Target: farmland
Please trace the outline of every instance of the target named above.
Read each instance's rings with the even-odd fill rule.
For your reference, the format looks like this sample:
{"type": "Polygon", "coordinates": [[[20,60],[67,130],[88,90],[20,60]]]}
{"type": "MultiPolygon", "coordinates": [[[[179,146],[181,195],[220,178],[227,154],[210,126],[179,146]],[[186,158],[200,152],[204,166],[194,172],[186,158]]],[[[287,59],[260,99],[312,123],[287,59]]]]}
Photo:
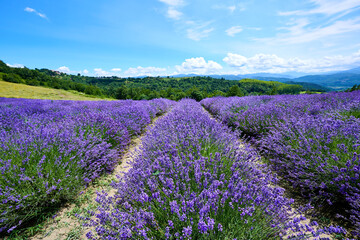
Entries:
{"type": "Polygon", "coordinates": [[[218,98],[206,99],[202,101],[203,106],[215,115],[217,119],[235,130],[259,149],[272,170],[281,176],[290,189],[324,212],[331,212],[331,216],[346,222],[354,228],[353,234],[358,235],[360,230],[360,190],[359,186],[360,180],[359,173],[360,162],[359,158],[360,150],[360,91],[349,93],[336,93],[320,95],[268,96],[237,98],[218,98]]]}
{"type": "Polygon", "coordinates": [[[171,102],[167,100],[156,100],[145,102],[126,101],[108,102],[90,102],[39,100],[9,99],[1,98],[0,103],[0,136],[1,140],[0,163],[1,174],[0,179],[0,207],[1,217],[0,226],[1,232],[10,232],[28,222],[59,205],[73,200],[80,191],[93,180],[113,170],[117,162],[118,157],[130,142],[132,137],[140,134],[156,115],[164,113],[169,107],[171,102]]]}
{"type": "Polygon", "coordinates": [[[360,230],[359,207],[360,91],[314,95],[289,95],[207,98],[199,102],[187,98],[178,102],[162,99],[135,101],[131,100],[113,101],[54,101],[50,100],[0,99],[0,136],[1,140],[0,163],[1,234],[8,236],[27,225],[50,209],[61,208],[65,203],[74,202],[81,192],[95,181],[113,172],[133,139],[144,134],[133,158],[129,163],[130,168],[121,174],[111,185],[113,195],[106,190],[97,193],[95,209],[77,217],[89,227],[86,237],[90,239],[305,239],[329,236],[335,238],[356,237],[360,230]],[[332,213],[331,223],[320,225],[310,220],[305,213],[311,206],[332,213]],[[296,192],[305,203],[301,208],[295,204],[288,192],[296,192]],[[156,116],[161,116],[145,133],[145,129],[156,116]]]}

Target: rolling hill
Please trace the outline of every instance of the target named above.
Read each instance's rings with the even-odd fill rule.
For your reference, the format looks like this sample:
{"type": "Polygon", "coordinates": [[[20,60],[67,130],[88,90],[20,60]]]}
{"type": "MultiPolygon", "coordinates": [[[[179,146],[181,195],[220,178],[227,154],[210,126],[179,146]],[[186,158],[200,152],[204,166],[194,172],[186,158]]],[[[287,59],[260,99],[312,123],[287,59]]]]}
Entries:
{"type": "Polygon", "coordinates": [[[68,91],[60,89],[55,89],[37,86],[31,86],[23,84],[14,83],[2,81],[0,77],[0,97],[13,98],[41,99],[64,100],[104,100],[104,99],[92,97],[88,95],[79,92],[73,91],[68,91]]]}

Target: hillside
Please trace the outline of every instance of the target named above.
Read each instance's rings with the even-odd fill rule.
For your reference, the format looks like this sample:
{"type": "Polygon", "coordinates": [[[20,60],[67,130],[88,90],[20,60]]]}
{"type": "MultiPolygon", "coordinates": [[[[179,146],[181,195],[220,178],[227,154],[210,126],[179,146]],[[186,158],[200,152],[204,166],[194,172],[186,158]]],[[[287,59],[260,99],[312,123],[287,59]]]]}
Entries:
{"type": "Polygon", "coordinates": [[[92,97],[88,95],[74,91],[68,91],[61,89],[55,89],[43,87],[35,86],[31,86],[23,84],[12,83],[3,81],[0,77],[0,97],[13,98],[41,99],[64,100],[104,100],[104,99],[92,97]]]}
{"type": "Polygon", "coordinates": [[[342,90],[348,88],[350,88],[356,84],[360,84],[360,74],[356,73],[354,73],[350,71],[351,72],[342,72],[333,74],[325,75],[314,75],[304,76],[299,78],[293,79],[293,81],[298,82],[308,82],[320,84],[327,87],[332,88],[336,90],[342,90]]]}
{"type": "Polygon", "coordinates": [[[327,73],[319,74],[307,75],[301,74],[302,76],[295,77],[288,74],[261,74],[233,75],[214,75],[211,77],[222,78],[229,80],[239,80],[245,78],[253,78],[266,81],[277,81],[287,83],[293,83],[301,85],[307,90],[319,90],[323,91],[338,90],[344,90],[350,88],[356,84],[360,84],[360,67],[344,71],[327,73]]]}
{"type": "Polygon", "coordinates": [[[15,68],[7,66],[4,62],[0,61],[0,71],[4,81],[15,83],[21,83],[34,86],[41,86],[58,89],[71,90],[95,96],[122,99],[131,99],[138,100],[143,99],[166,98],[173,100],[179,100],[183,98],[191,98],[199,101],[205,98],[216,96],[235,96],[258,95],[291,94],[298,94],[305,89],[301,85],[293,84],[289,84],[273,81],[264,81],[253,79],[243,79],[239,81],[234,81],[200,76],[179,78],[169,77],[120,78],[118,77],[93,77],[77,75],[71,75],[47,69],[41,69],[15,68]]]}

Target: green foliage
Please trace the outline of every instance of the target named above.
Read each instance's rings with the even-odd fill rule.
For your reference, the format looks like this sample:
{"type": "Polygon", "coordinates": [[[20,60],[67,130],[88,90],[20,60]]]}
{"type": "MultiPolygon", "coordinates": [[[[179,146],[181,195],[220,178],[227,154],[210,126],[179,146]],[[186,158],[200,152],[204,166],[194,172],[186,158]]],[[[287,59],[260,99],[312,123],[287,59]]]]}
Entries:
{"type": "Polygon", "coordinates": [[[4,81],[16,83],[25,83],[25,80],[20,77],[19,75],[12,73],[7,73],[9,74],[4,74],[3,79],[4,81]]]}
{"type": "Polygon", "coordinates": [[[231,96],[236,96],[240,97],[244,96],[244,92],[242,91],[238,85],[233,85],[235,86],[230,87],[226,95],[226,96],[230,97],[231,96]]]}
{"type": "Polygon", "coordinates": [[[277,88],[277,93],[280,94],[299,94],[302,89],[302,86],[298,85],[282,85],[277,88]]]}
{"type": "Polygon", "coordinates": [[[350,92],[360,90],[360,84],[356,85],[356,84],[351,88],[344,91],[346,92],[350,92]]]}
{"type": "Polygon", "coordinates": [[[247,92],[252,95],[262,95],[289,94],[299,94],[302,89],[303,89],[301,85],[295,85],[282,83],[274,81],[267,81],[252,79],[243,79],[239,81],[239,87],[247,92]]]}
{"type": "Polygon", "coordinates": [[[3,73],[2,79],[8,82],[21,83],[33,86],[43,86],[52,88],[56,89],[73,90],[91,95],[98,96],[103,96],[102,90],[98,87],[91,84],[73,82],[71,78],[63,78],[64,74],[46,69],[39,70],[39,69],[32,70],[25,67],[23,68],[13,68],[8,66],[0,60],[0,73],[3,73]]]}
{"type": "Polygon", "coordinates": [[[350,117],[352,116],[356,118],[360,118],[360,105],[359,107],[355,108],[357,107],[354,107],[347,111],[341,112],[340,113],[341,115],[346,117],[350,117]]]}
{"type": "Polygon", "coordinates": [[[331,91],[331,89],[318,84],[307,82],[299,82],[291,81],[287,81],[284,83],[290,84],[301,85],[303,89],[303,91],[316,92],[327,92],[331,91]]]}
{"type": "Polygon", "coordinates": [[[118,99],[127,99],[127,88],[126,86],[122,86],[122,87],[116,89],[115,92],[115,98],[118,99]]]}
{"type": "Polygon", "coordinates": [[[204,97],[204,93],[200,91],[200,90],[196,88],[191,88],[193,89],[190,89],[189,93],[189,97],[197,101],[201,101],[204,97]]]}
{"type": "Polygon", "coordinates": [[[74,90],[95,96],[104,96],[119,99],[130,99],[139,100],[143,99],[166,98],[177,101],[183,98],[191,98],[199,101],[207,97],[220,96],[237,96],[254,95],[297,94],[303,89],[300,85],[293,85],[272,81],[265,81],[250,79],[245,79],[238,81],[212,78],[200,76],[179,78],[165,77],[124,78],[112,77],[91,77],[78,75],[70,75],[63,73],[46,69],[39,69],[31,70],[27,68],[11,68],[0,60],[0,73],[5,73],[4,80],[9,82],[22,83],[35,86],[44,86],[57,89],[74,90]]]}

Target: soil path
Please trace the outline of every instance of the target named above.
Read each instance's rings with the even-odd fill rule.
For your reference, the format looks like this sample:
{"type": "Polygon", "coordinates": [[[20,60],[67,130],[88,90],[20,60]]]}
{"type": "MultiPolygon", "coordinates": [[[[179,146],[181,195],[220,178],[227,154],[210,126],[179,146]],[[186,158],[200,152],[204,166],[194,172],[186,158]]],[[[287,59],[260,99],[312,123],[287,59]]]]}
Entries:
{"type": "Polygon", "coordinates": [[[162,115],[162,116],[154,118],[151,124],[146,127],[142,135],[132,139],[130,145],[119,161],[119,163],[111,174],[105,176],[97,180],[90,186],[72,203],[66,206],[61,210],[58,213],[54,219],[49,220],[43,231],[29,239],[36,240],[60,240],[87,239],[86,233],[93,229],[84,227],[80,219],[75,216],[78,214],[85,217],[89,210],[90,211],[96,211],[98,205],[95,200],[97,196],[96,192],[106,191],[110,196],[114,196],[116,194],[116,190],[110,186],[110,183],[118,180],[117,176],[121,176],[130,169],[130,162],[139,154],[139,150],[142,145],[142,138],[149,130],[154,125],[156,121],[167,114],[162,115]]]}

